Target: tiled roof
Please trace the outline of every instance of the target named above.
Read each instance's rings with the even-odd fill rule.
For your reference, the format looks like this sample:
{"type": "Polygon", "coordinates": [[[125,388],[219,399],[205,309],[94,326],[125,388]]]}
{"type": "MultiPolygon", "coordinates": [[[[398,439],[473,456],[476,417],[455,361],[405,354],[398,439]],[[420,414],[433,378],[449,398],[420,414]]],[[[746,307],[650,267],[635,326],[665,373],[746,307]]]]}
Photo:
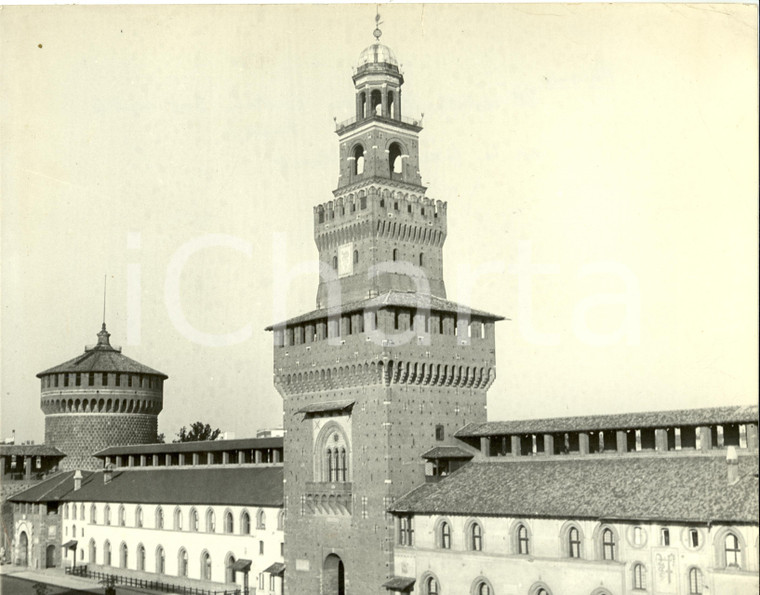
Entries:
{"type": "Polygon", "coordinates": [[[159,376],[166,379],[168,375],[144,365],[122,354],[120,350],[111,346],[109,340],[110,335],[105,329],[104,323],[103,328],[98,335],[98,343],[91,347],[86,348],[83,354],[54,367],[45,370],[37,374],[37,378],[48,374],[65,373],[113,372],[149,374],[159,376]]]}
{"type": "Polygon", "coordinates": [[[377,297],[356,301],[330,308],[319,309],[265,328],[270,331],[277,327],[306,322],[350,312],[377,309],[394,306],[410,308],[425,308],[433,311],[454,312],[465,312],[471,315],[496,321],[505,319],[504,317],[483,311],[470,308],[445,299],[430,295],[413,292],[403,292],[391,290],[377,297]]]}
{"type": "Polygon", "coordinates": [[[401,577],[394,576],[389,580],[385,582],[382,586],[389,590],[402,591],[406,591],[410,590],[415,583],[415,578],[401,577]]]}
{"type": "Polygon", "coordinates": [[[285,571],[286,567],[284,563],[279,562],[275,562],[263,571],[272,575],[276,575],[281,576],[285,571]]]}
{"type": "Polygon", "coordinates": [[[225,440],[198,441],[179,443],[164,443],[120,446],[111,446],[92,455],[101,459],[107,456],[113,456],[165,454],[195,452],[210,452],[275,448],[283,448],[283,437],[270,437],[268,438],[252,438],[225,440]]]}
{"type": "Polygon", "coordinates": [[[43,444],[26,445],[22,444],[16,445],[12,445],[0,444],[0,456],[9,456],[13,455],[22,456],[49,456],[62,457],[67,456],[62,452],[54,447],[43,444]]]}
{"type": "MultiPolygon", "coordinates": [[[[20,492],[9,498],[10,501],[27,502],[39,502],[58,501],[62,499],[67,493],[73,489],[73,477],[76,471],[69,471],[57,474],[27,489],[20,492]]],[[[93,473],[88,471],[82,471],[83,479],[88,477],[93,473]]]]}
{"type": "Polygon", "coordinates": [[[308,405],[298,410],[296,413],[317,413],[329,411],[342,411],[353,406],[356,401],[352,399],[344,400],[324,402],[316,403],[308,405]]]}
{"type": "Polygon", "coordinates": [[[498,459],[469,463],[436,484],[424,484],[396,501],[392,511],[435,514],[492,515],[519,517],[579,518],[692,522],[758,522],[758,456],[739,457],[739,482],[728,486],[726,459],[716,456],[654,456],[648,457],[593,457],[573,459],[524,457],[512,460],[498,459]]]}
{"type": "Polygon", "coordinates": [[[471,453],[457,446],[438,446],[432,448],[421,455],[422,458],[429,459],[472,459],[474,455],[471,453]]]}
{"type": "Polygon", "coordinates": [[[20,502],[65,501],[86,501],[124,503],[269,506],[278,507],[283,506],[283,471],[281,466],[253,467],[174,467],[127,469],[113,471],[111,482],[105,485],[102,472],[83,472],[84,477],[80,490],[74,491],[73,472],[67,472],[13,496],[11,500],[20,502]]]}
{"type": "Polygon", "coordinates": [[[474,437],[495,435],[576,431],[596,431],[606,429],[615,429],[684,426],[695,426],[707,424],[758,422],[758,405],[736,406],[633,413],[552,418],[471,423],[456,432],[456,437],[474,437]]]}

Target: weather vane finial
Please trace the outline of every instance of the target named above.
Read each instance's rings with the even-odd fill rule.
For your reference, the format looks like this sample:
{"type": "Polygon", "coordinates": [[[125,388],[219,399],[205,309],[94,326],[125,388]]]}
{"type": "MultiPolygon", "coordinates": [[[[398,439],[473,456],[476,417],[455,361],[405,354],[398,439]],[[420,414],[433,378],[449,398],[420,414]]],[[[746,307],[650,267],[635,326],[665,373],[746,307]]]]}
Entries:
{"type": "Polygon", "coordinates": [[[106,293],[107,283],[107,274],[105,274],[104,277],[104,286],[103,309],[103,315],[102,328],[105,329],[106,321],[106,299],[107,291],[106,293]]]}
{"type": "Polygon", "coordinates": [[[381,37],[382,33],[382,32],[379,27],[382,23],[383,22],[379,19],[381,18],[379,14],[379,4],[376,8],[376,16],[375,18],[376,26],[373,32],[373,34],[377,41],[379,42],[379,38],[381,37]]]}

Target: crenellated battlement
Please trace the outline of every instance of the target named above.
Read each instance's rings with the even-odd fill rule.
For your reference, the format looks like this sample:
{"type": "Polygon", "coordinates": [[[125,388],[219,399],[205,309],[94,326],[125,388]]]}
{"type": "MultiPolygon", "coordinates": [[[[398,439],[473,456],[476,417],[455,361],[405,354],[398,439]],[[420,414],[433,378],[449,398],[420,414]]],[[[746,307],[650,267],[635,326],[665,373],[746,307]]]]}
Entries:
{"type": "Polygon", "coordinates": [[[395,188],[380,181],[354,189],[345,188],[336,194],[335,199],[318,205],[313,208],[314,218],[315,237],[325,230],[330,230],[346,222],[352,222],[372,215],[383,214],[389,219],[399,219],[405,222],[411,222],[431,227],[446,228],[447,203],[442,201],[426,197],[424,193],[395,188]]]}

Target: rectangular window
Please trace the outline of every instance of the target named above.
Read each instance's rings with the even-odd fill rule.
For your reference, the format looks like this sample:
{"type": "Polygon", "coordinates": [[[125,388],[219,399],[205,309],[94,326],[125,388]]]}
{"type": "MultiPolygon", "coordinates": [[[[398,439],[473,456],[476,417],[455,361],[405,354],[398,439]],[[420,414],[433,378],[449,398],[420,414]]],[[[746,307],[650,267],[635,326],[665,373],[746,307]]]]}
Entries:
{"type": "Polygon", "coordinates": [[[91,372],[90,372],[88,376],[88,384],[89,386],[93,386],[95,382],[95,373],[91,372]]]}
{"type": "Polygon", "coordinates": [[[664,546],[669,546],[670,544],[670,540],[669,529],[667,528],[662,528],[661,531],[661,545],[664,546]]]}
{"type": "Polygon", "coordinates": [[[59,386],[59,378],[57,374],[54,377],[54,386],[57,387],[59,386]]]}
{"type": "Polygon", "coordinates": [[[399,529],[399,545],[406,546],[414,546],[413,537],[413,517],[409,516],[401,516],[399,522],[400,522],[399,529]]]}
{"type": "Polygon", "coordinates": [[[120,386],[120,374],[116,373],[118,374],[115,374],[115,386],[120,386]]]}
{"type": "Polygon", "coordinates": [[[281,542],[280,547],[280,556],[284,557],[285,553],[284,542],[281,542]]]}
{"type": "Polygon", "coordinates": [[[259,553],[260,555],[264,555],[264,541],[259,540],[259,553]]]}
{"type": "Polygon", "coordinates": [[[691,529],[689,533],[689,540],[690,546],[695,548],[699,546],[699,531],[696,529],[691,529]]]}
{"type": "Polygon", "coordinates": [[[364,196],[360,198],[360,208],[362,209],[366,209],[367,205],[366,196],[365,198],[364,196]]]}
{"type": "Polygon", "coordinates": [[[81,386],[81,375],[80,373],[76,373],[75,378],[75,385],[77,386],[81,386]]]}
{"type": "Polygon", "coordinates": [[[102,375],[101,382],[102,386],[108,386],[108,374],[106,373],[102,373],[102,375]]]}
{"type": "Polygon", "coordinates": [[[444,439],[444,427],[442,424],[438,424],[435,428],[435,439],[438,441],[443,441],[444,439]]]}
{"type": "Polygon", "coordinates": [[[132,387],[132,384],[133,380],[131,375],[130,375],[126,378],[128,378],[128,387],[132,387]]]}

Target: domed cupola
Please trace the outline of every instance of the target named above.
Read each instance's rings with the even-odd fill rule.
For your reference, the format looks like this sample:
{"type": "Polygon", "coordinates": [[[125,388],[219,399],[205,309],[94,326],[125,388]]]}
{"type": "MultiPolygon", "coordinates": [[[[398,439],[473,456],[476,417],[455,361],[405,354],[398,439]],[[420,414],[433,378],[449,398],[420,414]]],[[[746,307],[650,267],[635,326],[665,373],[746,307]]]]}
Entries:
{"type": "Polygon", "coordinates": [[[361,52],[353,78],[356,91],[356,117],[357,121],[375,117],[397,120],[401,120],[400,100],[401,86],[404,80],[399,68],[399,64],[392,50],[387,46],[378,42],[382,33],[379,27],[379,14],[376,18],[376,27],[373,33],[376,41],[361,52]]]}
{"type": "Polygon", "coordinates": [[[387,46],[377,42],[364,49],[360,55],[358,60],[357,69],[361,69],[365,67],[376,67],[378,68],[382,66],[388,67],[398,73],[398,62],[391,49],[387,46]]]}

